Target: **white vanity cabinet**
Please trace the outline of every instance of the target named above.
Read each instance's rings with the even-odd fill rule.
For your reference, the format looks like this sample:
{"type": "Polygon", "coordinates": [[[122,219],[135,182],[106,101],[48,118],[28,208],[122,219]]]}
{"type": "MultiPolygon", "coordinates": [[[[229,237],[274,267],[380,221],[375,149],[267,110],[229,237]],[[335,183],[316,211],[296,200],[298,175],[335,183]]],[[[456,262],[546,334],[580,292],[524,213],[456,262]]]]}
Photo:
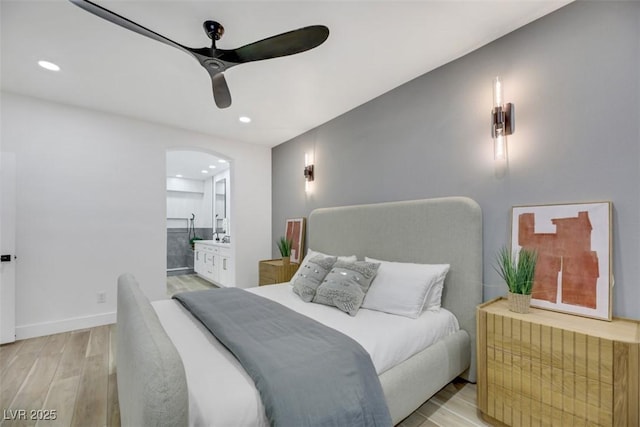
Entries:
{"type": "Polygon", "coordinates": [[[232,281],[231,268],[231,255],[226,255],[220,254],[219,257],[219,282],[224,286],[231,286],[232,281]]]}
{"type": "Polygon", "coordinates": [[[194,261],[194,271],[201,277],[217,285],[226,287],[233,286],[232,252],[229,244],[212,241],[205,240],[195,242],[194,261]]]}
{"type": "Polygon", "coordinates": [[[194,250],[194,271],[198,274],[203,275],[206,269],[206,263],[205,261],[206,257],[206,253],[203,246],[196,244],[194,250]]]}

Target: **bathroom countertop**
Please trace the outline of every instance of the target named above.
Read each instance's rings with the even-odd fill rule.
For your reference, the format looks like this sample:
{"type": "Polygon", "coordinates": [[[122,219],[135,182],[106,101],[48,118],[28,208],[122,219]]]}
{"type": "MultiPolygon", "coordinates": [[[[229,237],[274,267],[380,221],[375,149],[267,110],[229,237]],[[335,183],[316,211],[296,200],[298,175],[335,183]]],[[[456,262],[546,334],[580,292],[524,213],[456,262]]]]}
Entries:
{"type": "Polygon", "coordinates": [[[211,246],[217,246],[221,247],[230,248],[231,247],[231,243],[224,243],[220,241],[212,240],[198,240],[193,243],[198,244],[203,244],[211,246]]]}

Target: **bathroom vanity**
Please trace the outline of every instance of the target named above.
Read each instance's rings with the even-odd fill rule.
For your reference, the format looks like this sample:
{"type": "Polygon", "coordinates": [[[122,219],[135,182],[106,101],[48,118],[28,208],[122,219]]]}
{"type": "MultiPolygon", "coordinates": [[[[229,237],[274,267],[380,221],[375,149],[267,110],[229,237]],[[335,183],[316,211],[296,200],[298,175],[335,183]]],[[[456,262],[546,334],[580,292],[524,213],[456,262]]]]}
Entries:
{"type": "Polygon", "coordinates": [[[224,243],[213,240],[203,240],[195,242],[194,259],[194,271],[201,277],[219,286],[227,287],[234,286],[233,281],[232,252],[230,243],[224,243]]]}

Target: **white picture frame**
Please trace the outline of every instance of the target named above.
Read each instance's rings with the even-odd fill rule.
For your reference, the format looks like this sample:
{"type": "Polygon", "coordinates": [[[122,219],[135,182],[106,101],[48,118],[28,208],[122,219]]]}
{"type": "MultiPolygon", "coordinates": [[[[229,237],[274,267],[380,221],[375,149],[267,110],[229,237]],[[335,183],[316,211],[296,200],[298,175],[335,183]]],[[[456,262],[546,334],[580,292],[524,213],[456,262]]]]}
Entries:
{"type": "Polygon", "coordinates": [[[516,253],[525,248],[536,251],[538,256],[531,302],[531,306],[541,308],[605,320],[612,320],[612,288],[613,284],[612,263],[612,202],[594,202],[529,206],[513,206],[512,211],[512,226],[511,249],[516,253]]]}

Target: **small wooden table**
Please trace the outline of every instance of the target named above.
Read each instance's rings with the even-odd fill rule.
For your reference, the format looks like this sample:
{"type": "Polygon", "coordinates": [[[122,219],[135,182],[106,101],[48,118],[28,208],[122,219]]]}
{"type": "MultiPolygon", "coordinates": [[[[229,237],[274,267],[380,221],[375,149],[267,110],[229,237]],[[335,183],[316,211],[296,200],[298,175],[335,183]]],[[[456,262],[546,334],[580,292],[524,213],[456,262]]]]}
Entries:
{"type": "Polygon", "coordinates": [[[259,286],[288,282],[296,272],[299,266],[297,263],[293,263],[285,264],[281,258],[276,258],[278,259],[265,260],[259,261],[259,286]]]}

